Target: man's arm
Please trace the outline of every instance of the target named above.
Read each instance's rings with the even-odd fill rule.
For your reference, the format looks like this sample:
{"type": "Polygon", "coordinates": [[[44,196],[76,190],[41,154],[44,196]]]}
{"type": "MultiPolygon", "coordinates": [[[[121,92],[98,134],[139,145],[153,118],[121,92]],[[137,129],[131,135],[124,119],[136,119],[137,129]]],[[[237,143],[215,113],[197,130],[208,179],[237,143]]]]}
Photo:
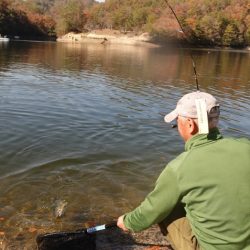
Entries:
{"type": "Polygon", "coordinates": [[[156,223],[158,223],[168,216],[172,210],[179,201],[180,193],[176,176],[172,169],[168,167],[166,167],[161,174],[158,179],[155,186],[154,190],[150,193],[147,196],[140,206],[139,206],[131,212],[124,215],[118,218],[118,222],[117,224],[121,229],[135,231],[135,232],[144,230],[145,229],[156,223]]]}

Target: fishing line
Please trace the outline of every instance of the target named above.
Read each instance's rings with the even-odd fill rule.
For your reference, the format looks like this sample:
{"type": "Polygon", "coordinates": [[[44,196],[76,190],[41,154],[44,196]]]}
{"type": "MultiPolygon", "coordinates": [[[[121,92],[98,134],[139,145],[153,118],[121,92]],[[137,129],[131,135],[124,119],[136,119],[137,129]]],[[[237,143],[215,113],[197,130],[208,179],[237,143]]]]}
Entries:
{"type": "MultiPolygon", "coordinates": [[[[175,12],[167,0],[165,0],[165,2],[169,8],[171,10],[179,25],[181,30],[181,33],[185,36],[183,36],[186,42],[189,43],[188,38],[187,40],[187,36],[183,28],[181,23],[178,18],[175,12]]],[[[199,85],[198,78],[197,74],[195,61],[191,52],[189,53],[192,61],[192,64],[194,72],[195,77],[196,85],[197,90],[199,90],[199,85]]]]}

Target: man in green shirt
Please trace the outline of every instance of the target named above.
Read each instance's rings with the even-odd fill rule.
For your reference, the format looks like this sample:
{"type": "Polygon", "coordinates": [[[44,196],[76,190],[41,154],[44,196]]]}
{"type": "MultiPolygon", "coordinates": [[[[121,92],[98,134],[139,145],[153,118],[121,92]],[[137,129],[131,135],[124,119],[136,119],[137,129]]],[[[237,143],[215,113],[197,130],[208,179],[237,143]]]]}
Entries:
{"type": "Polygon", "coordinates": [[[159,177],[152,192],[148,194],[144,201],[133,211],[119,217],[117,224],[123,230],[137,232],[145,229],[159,222],[162,230],[166,235],[173,248],[185,250],[193,249],[216,250],[250,250],[250,141],[246,139],[223,138],[217,127],[219,116],[219,105],[214,97],[207,93],[197,91],[183,96],[178,102],[175,110],[165,116],[165,121],[170,122],[176,119],[179,133],[185,142],[185,151],[167,165],[159,177]],[[179,208],[184,207],[184,214],[179,208]]]}

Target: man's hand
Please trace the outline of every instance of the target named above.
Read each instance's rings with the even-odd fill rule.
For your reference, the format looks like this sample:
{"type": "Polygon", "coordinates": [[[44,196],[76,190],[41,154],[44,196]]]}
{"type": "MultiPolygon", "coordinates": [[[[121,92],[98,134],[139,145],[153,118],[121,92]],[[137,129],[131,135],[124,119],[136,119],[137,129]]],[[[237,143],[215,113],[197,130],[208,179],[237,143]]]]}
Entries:
{"type": "Polygon", "coordinates": [[[123,215],[119,217],[117,221],[117,226],[123,230],[124,231],[129,231],[124,224],[124,220],[122,219],[124,219],[124,215],[123,215]]]}

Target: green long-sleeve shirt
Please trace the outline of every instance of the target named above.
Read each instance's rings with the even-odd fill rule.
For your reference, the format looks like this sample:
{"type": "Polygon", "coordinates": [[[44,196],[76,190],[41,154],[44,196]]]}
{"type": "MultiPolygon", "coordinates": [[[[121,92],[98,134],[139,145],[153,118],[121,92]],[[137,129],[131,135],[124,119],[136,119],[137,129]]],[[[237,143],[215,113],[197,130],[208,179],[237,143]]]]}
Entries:
{"type": "Polygon", "coordinates": [[[223,138],[217,129],[213,129],[209,135],[196,135],[186,142],[185,147],[185,152],[169,163],[158,178],[154,189],[136,209],[125,215],[124,222],[126,227],[133,231],[140,231],[149,227],[153,224],[158,223],[168,216],[177,203],[180,201],[184,203],[187,217],[202,249],[233,250],[237,250],[250,249],[250,141],[246,139],[223,138]]]}

